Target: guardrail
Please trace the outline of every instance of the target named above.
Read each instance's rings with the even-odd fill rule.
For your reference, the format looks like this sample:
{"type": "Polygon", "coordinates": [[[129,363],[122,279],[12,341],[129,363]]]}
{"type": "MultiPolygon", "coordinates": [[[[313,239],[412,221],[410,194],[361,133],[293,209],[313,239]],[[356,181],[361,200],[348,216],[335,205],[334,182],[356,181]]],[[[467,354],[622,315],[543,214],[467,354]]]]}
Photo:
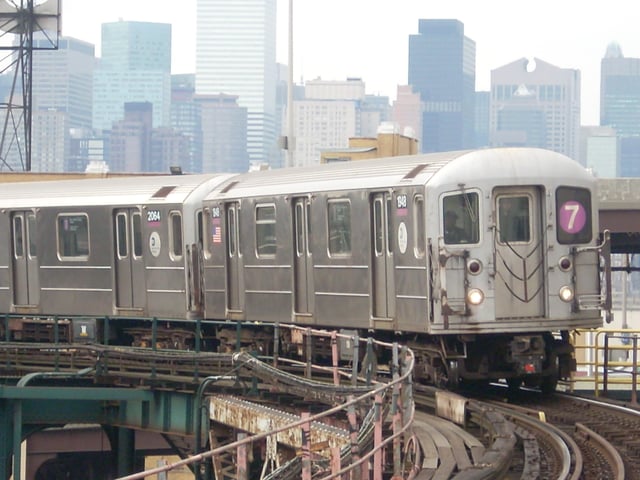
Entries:
{"type": "Polygon", "coordinates": [[[595,396],[610,394],[612,390],[628,390],[630,394],[630,401],[634,404],[639,403],[637,394],[638,386],[639,358],[638,349],[640,345],[640,330],[634,329],[597,329],[595,330],[577,330],[574,339],[577,361],[577,372],[572,377],[569,388],[573,391],[579,387],[589,386],[589,390],[593,390],[595,396]]]}

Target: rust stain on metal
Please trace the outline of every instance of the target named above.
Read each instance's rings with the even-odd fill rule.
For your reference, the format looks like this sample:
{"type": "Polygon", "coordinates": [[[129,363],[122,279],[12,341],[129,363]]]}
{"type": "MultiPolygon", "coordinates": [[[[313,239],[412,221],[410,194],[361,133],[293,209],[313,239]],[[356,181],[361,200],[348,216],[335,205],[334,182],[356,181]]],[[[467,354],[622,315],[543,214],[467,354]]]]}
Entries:
{"type": "MultiPolygon", "coordinates": [[[[209,401],[210,419],[223,424],[254,434],[268,433],[300,420],[299,416],[233,397],[225,396],[210,396],[209,401]]],[[[331,448],[337,447],[341,448],[349,442],[349,434],[347,430],[342,429],[316,421],[311,423],[310,437],[312,450],[330,458],[331,448]]],[[[276,441],[299,450],[302,446],[302,428],[298,426],[274,434],[276,441]]]]}

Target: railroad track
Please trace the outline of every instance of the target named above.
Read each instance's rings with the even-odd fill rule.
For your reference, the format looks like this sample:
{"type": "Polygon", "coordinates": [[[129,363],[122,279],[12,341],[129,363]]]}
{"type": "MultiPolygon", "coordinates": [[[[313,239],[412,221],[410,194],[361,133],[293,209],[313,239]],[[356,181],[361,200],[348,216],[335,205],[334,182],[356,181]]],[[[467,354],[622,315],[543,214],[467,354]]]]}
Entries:
{"type": "MultiPolygon", "coordinates": [[[[463,418],[454,422],[445,414],[446,420],[437,414],[436,389],[414,384],[414,399],[420,411],[416,413],[413,439],[407,443],[403,471],[407,478],[430,479],[561,479],[596,478],[640,480],[640,440],[635,437],[640,429],[640,417],[638,411],[591,400],[561,395],[543,396],[533,391],[522,391],[506,397],[504,390],[490,398],[464,399],[465,411],[463,418]]],[[[77,345],[54,349],[38,344],[4,344],[0,349],[0,375],[20,377],[29,373],[49,370],[70,371],[93,368],[96,376],[118,384],[139,385],[156,384],[170,384],[175,388],[194,388],[202,377],[226,374],[234,368],[234,354],[209,354],[189,352],[77,345]]],[[[305,365],[290,365],[289,373],[272,370],[268,364],[255,365],[251,375],[269,384],[277,376],[277,383],[291,394],[304,396],[322,404],[331,404],[349,394],[358,393],[356,388],[328,386],[327,393],[317,388],[312,395],[306,385],[296,386],[293,379],[301,377],[305,365]]],[[[245,355],[243,362],[251,362],[252,357],[245,355]]],[[[234,382],[230,382],[227,391],[232,392],[234,382]]],[[[242,390],[237,388],[236,394],[241,396],[242,390]]]]}

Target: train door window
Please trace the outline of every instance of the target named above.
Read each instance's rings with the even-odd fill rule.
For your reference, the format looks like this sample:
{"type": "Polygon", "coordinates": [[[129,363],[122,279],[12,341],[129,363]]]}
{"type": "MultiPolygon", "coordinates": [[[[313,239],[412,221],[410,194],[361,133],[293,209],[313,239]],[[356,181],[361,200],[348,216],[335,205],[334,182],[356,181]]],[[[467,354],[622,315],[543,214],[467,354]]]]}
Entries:
{"type": "Polygon", "coordinates": [[[351,228],[350,205],[349,200],[330,200],[328,204],[328,240],[329,252],[331,256],[343,256],[351,254],[351,228]]]}
{"type": "Polygon", "coordinates": [[[443,236],[445,244],[463,244],[478,243],[480,230],[479,221],[479,196],[477,192],[465,192],[465,193],[449,195],[443,198],[443,236]]]}
{"type": "Polygon", "coordinates": [[[256,249],[258,257],[269,256],[275,255],[277,246],[276,239],[276,212],[275,205],[257,205],[255,212],[256,234],[256,249]]]}
{"type": "Polygon", "coordinates": [[[384,239],[382,226],[383,222],[382,213],[382,198],[375,198],[374,201],[374,215],[373,222],[374,232],[373,232],[375,241],[374,242],[375,255],[378,257],[382,255],[383,251],[383,239],[384,239]]]}
{"type": "Polygon", "coordinates": [[[170,220],[169,224],[170,232],[169,230],[170,244],[170,257],[175,261],[181,260],[183,254],[182,237],[182,221],[180,212],[171,212],[169,216],[170,220]]]}
{"type": "Polygon", "coordinates": [[[416,195],[414,198],[414,217],[413,221],[414,229],[414,253],[417,258],[424,258],[426,241],[425,228],[424,198],[422,195],[416,195]]]}
{"type": "Polygon", "coordinates": [[[24,235],[23,218],[20,214],[13,217],[13,233],[14,255],[16,259],[24,258],[24,235]]]}
{"type": "Polygon", "coordinates": [[[210,258],[209,241],[208,236],[204,233],[210,231],[211,219],[210,211],[207,207],[206,209],[198,211],[196,221],[197,227],[198,241],[201,246],[203,254],[205,258],[210,258]]]}
{"type": "Polygon", "coordinates": [[[57,247],[60,260],[86,260],[89,256],[90,235],[89,234],[89,222],[87,214],[60,214],[57,220],[57,247]]]}
{"type": "Polygon", "coordinates": [[[517,196],[504,196],[498,198],[498,221],[499,241],[504,244],[523,243],[527,243],[531,241],[531,227],[530,200],[529,196],[523,195],[517,196]]]}
{"type": "Polygon", "coordinates": [[[32,213],[27,215],[27,225],[28,247],[29,249],[28,254],[30,258],[37,258],[36,235],[36,215],[32,213]]]}
{"type": "Polygon", "coordinates": [[[296,233],[295,231],[296,239],[296,253],[298,257],[302,256],[307,249],[305,236],[304,233],[304,229],[305,225],[303,211],[304,213],[304,204],[300,203],[295,203],[295,221],[296,233]]]}
{"type": "Polygon", "coordinates": [[[236,208],[229,208],[227,211],[227,218],[228,240],[228,250],[231,257],[236,254],[236,247],[237,243],[236,234],[237,230],[236,225],[236,208]]]}
{"type": "Polygon", "coordinates": [[[558,242],[562,244],[583,243],[587,243],[591,241],[593,236],[591,220],[592,216],[591,205],[591,194],[589,190],[583,188],[567,187],[559,187],[556,192],[556,208],[557,236],[558,242]]]}
{"type": "Polygon", "coordinates": [[[127,221],[127,217],[126,213],[122,212],[123,213],[117,213],[116,220],[116,228],[117,246],[118,258],[122,259],[128,257],[128,242],[127,221]]]}
{"type": "Polygon", "coordinates": [[[393,237],[395,230],[393,227],[393,222],[391,213],[392,211],[392,204],[391,195],[387,195],[385,204],[386,210],[385,214],[387,222],[387,234],[386,236],[387,240],[387,244],[386,246],[387,250],[387,254],[391,254],[393,251],[393,237]]]}
{"type": "Polygon", "coordinates": [[[142,229],[141,216],[140,212],[133,212],[132,215],[132,226],[133,248],[133,254],[135,258],[141,258],[143,253],[142,242],[142,229]]]}

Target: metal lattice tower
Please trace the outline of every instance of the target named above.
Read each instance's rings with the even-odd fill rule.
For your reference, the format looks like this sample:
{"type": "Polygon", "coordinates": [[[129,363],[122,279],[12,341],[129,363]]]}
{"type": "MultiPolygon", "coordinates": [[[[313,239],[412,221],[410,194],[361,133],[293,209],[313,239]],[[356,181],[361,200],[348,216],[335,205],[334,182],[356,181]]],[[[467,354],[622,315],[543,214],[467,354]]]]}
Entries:
{"type": "Polygon", "coordinates": [[[61,0],[0,0],[0,49],[3,53],[0,60],[0,170],[31,170],[32,87],[32,55],[35,50],[50,50],[58,48],[60,34],[61,0]],[[34,33],[37,37],[35,43],[34,33]]]}

